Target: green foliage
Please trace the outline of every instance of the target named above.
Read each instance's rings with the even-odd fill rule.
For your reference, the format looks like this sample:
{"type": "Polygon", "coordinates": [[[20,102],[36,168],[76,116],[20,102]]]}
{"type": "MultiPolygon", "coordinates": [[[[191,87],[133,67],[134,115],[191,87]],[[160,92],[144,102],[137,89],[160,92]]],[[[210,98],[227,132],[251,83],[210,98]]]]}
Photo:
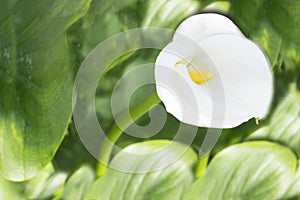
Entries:
{"type": "Polygon", "coordinates": [[[300,33],[300,2],[298,1],[288,0],[282,1],[284,0],[273,0],[268,2],[269,6],[268,4],[267,14],[271,22],[278,31],[283,37],[286,41],[291,43],[296,42],[297,44],[295,45],[300,45],[299,35],[300,33]]]}
{"type": "Polygon", "coordinates": [[[92,186],[85,199],[102,199],[129,200],[133,199],[140,200],[146,199],[153,200],[159,199],[164,200],[172,199],[176,200],[181,198],[185,193],[193,181],[193,173],[192,168],[195,164],[197,160],[197,156],[193,150],[188,147],[176,142],[171,142],[167,140],[154,140],[145,142],[133,144],[125,148],[124,151],[129,153],[121,152],[115,156],[111,163],[112,166],[103,177],[97,180],[92,186]],[[156,169],[156,170],[149,173],[129,173],[125,171],[115,170],[116,169],[132,169],[141,170],[145,169],[150,171],[156,169]],[[133,158],[131,154],[149,154],[149,156],[142,160],[136,157],[133,158]],[[174,162],[161,169],[157,169],[161,163],[168,161],[172,161],[174,158],[174,162]],[[161,150],[162,152],[158,154],[150,154],[161,150]],[[182,152],[183,154],[176,154],[182,152]],[[180,155],[180,158],[176,159],[180,155]]]}
{"type": "Polygon", "coordinates": [[[282,68],[281,64],[283,63],[286,70],[295,70],[300,64],[300,37],[299,39],[300,31],[300,2],[292,0],[242,0],[244,1],[236,0],[230,0],[231,6],[230,14],[232,15],[235,22],[240,26],[244,33],[258,43],[265,51],[269,57],[273,67],[277,70],[281,70],[282,68]]]}
{"type": "Polygon", "coordinates": [[[20,183],[11,182],[0,176],[0,199],[27,199],[45,199],[50,197],[63,186],[67,176],[65,173],[57,172],[59,173],[54,173],[54,169],[52,165],[53,164],[49,164],[32,179],[28,181],[20,183]]]}
{"type": "Polygon", "coordinates": [[[292,182],[289,186],[286,192],[285,193],[284,197],[288,198],[297,196],[298,193],[300,193],[300,160],[298,160],[298,166],[297,171],[294,177],[293,178],[292,182]]]}
{"type": "Polygon", "coordinates": [[[196,12],[197,8],[199,7],[199,3],[197,1],[191,0],[185,1],[175,0],[171,1],[167,0],[155,0],[153,1],[149,1],[148,6],[148,10],[147,8],[146,14],[143,15],[142,27],[158,27],[175,28],[181,20],[185,18],[189,15],[196,12]]]}
{"type": "Polygon", "coordinates": [[[51,163],[50,163],[33,178],[31,180],[19,183],[17,182],[12,182],[0,177],[0,199],[11,199],[15,200],[40,199],[82,199],[83,195],[87,190],[93,181],[94,179],[94,173],[92,169],[87,166],[83,166],[77,169],[67,180],[68,174],[63,172],[56,172],[54,168],[51,163]]]}
{"type": "MultiPolygon", "coordinates": [[[[175,29],[186,17],[201,12],[204,7],[216,1],[212,0],[124,0],[120,1],[100,0],[66,0],[42,1],[0,0],[0,175],[0,199],[145,199],[165,200],[176,199],[300,199],[300,135],[300,0],[228,0],[229,9],[219,9],[234,21],[246,36],[258,44],[269,58],[274,73],[275,89],[274,100],[269,116],[258,125],[252,120],[232,129],[224,130],[217,144],[211,153],[207,168],[203,164],[197,165],[197,154],[205,136],[206,129],[200,128],[191,148],[177,142],[170,144],[171,148],[159,156],[150,156],[142,160],[136,160],[124,153],[116,153],[111,162],[115,168],[130,167],[140,169],[144,167],[155,168],[159,163],[172,158],[175,152],[188,148],[182,157],[167,167],[150,173],[127,173],[110,168],[103,177],[95,177],[95,168],[97,160],[90,156],[78,137],[71,117],[72,89],[75,75],[82,62],[92,49],[102,41],[114,34],[134,28],[150,26],[175,29]],[[205,172],[197,181],[194,171],[200,167],[205,172]]],[[[110,64],[104,77],[99,81],[95,99],[95,104],[98,120],[107,132],[114,124],[110,106],[110,97],[116,83],[123,74],[134,67],[142,64],[155,62],[158,50],[143,50],[125,54],[110,64]]],[[[132,153],[150,153],[163,147],[173,139],[178,129],[179,121],[169,114],[167,121],[161,132],[147,140],[124,135],[120,138],[117,145],[132,153]]],[[[145,101],[145,97],[154,89],[153,85],[138,89],[131,98],[130,107],[134,108],[145,101]]],[[[150,121],[146,114],[136,121],[142,126],[150,121]]],[[[141,39],[135,39],[138,44],[141,39]]]]}
{"type": "Polygon", "coordinates": [[[67,181],[62,194],[63,195],[59,196],[59,199],[66,199],[79,200],[83,198],[83,196],[85,193],[90,187],[94,179],[94,175],[95,176],[93,171],[90,167],[86,166],[83,166],[80,168],[69,177],[68,181],[67,181]]]}
{"type": "Polygon", "coordinates": [[[1,140],[0,161],[0,170],[2,175],[11,180],[21,181],[32,177],[52,159],[64,136],[71,116],[71,102],[73,82],[73,75],[70,65],[72,64],[69,56],[70,52],[65,42],[65,30],[75,21],[85,13],[89,5],[89,0],[73,1],[40,1],[37,3],[34,1],[13,1],[15,2],[0,0],[0,8],[6,11],[0,13],[0,44],[1,58],[0,63],[1,67],[0,74],[0,136],[1,140]]]}
{"type": "Polygon", "coordinates": [[[292,151],[285,147],[269,142],[245,142],[245,143],[234,145],[223,150],[213,158],[202,178],[196,181],[185,198],[186,200],[207,199],[271,199],[277,199],[283,196],[295,173],[295,169],[298,161],[292,151]]]}
{"type": "Polygon", "coordinates": [[[262,139],[266,139],[279,142],[288,146],[296,153],[299,158],[300,154],[300,97],[300,93],[297,89],[295,84],[290,85],[290,91],[277,107],[272,116],[269,125],[258,130],[249,137],[253,140],[262,139]]]}

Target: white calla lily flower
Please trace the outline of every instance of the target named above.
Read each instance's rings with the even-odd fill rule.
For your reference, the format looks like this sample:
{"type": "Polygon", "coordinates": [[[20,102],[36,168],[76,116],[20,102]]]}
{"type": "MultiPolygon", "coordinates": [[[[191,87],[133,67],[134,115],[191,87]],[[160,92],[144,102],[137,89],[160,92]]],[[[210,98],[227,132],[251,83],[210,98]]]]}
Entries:
{"type": "Polygon", "coordinates": [[[168,112],[184,123],[202,127],[225,128],[232,128],[252,118],[262,119],[267,115],[272,98],[273,92],[273,80],[269,62],[266,57],[258,46],[244,36],[232,21],[222,15],[216,14],[200,14],[191,17],[182,22],[174,34],[172,42],[163,49],[157,58],[155,66],[155,75],[157,91],[158,95],[164,104],[168,112]],[[184,87],[179,79],[174,77],[170,71],[175,72],[187,83],[184,87]],[[191,103],[196,100],[197,104],[191,103]]]}

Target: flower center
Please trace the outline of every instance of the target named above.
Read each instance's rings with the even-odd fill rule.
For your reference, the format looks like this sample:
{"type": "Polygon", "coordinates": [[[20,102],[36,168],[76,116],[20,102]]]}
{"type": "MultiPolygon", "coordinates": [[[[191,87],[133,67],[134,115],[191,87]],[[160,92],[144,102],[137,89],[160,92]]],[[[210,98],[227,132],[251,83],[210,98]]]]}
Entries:
{"type": "Polygon", "coordinates": [[[195,84],[200,84],[204,83],[213,78],[213,76],[212,72],[208,70],[198,71],[190,71],[189,69],[188,73],[193,82],[197,83],[195,84]]]}
{"type": "Polygon", "coordinates": [[[211,79],[213,78],[213,73],[211,71],[207,70],[195,70],[195,69],[192,65],[191,67],[191,63],[188,63],[184,61],[179,61],[175,64],[175,68],[178,64],[181,64],[186,65],[188,72],[189,75],[191,79],[194,83],[199,84],[205,83],[211,79]]]}

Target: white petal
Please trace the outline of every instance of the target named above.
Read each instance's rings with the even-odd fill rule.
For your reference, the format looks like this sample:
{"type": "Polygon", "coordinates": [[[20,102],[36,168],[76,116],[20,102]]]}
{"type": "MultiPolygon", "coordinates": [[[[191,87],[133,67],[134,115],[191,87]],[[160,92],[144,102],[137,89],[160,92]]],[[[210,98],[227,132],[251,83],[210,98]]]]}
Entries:
{"type": "Polygon", "coordinates": [[[181,40],[187,37],[197,42],[197,43],[211,36],[213,36],[219,34],[232,34],[244,37],[244,36],[234,23],[229,19],[219,14],[207,13],[209,14],[201,14],[192,16],[188,18],[181,23],[177,29],[173,38],[174,41],[179,40],[181,40]]]}
{"type": "Polygon", "coordinates": [[[203,53],[203,61],[208,57],[205,52],[200,50],[196,51],[195,49],[188,47],[193,47],[193,44],[189,43],[189,41],[178,41],[170,44],[164,49],[161,52],[157,58],[156,62],[155,71],[156,86],[158,95],[163,102],[168,112],[175,116],[179,120],[185,123],[207,127],[211,125],[212,113],[213,115],[211,101],[208,88],[204,85],[200,87],[192,81],[188,74],[186,66],[182,64],[174,65],[179,61],[180,61],[185,57],[188,62],[191,62],[191,58],[195,56],[195,53],[203,53]],[[193,50],[193,52],[189,51],[186,49],[193,50]]]}
{"type": "MultiPolygon", "coordinates": [[[[268,112],[273,93],[273,79],[269,63],[262,51],[254,43],[247,39],[228,34],[226,35],[219,35],[208,38],[200,43],[202,47],[207,53],[215,64],[214,66],[220,75],[215,81],[221,81],[223,84],[226,106],[225,122],[224,127],[233,127],[253,117],[256,117],[260,119],[264,118],[268,112]]],[[[216,88],[213,81],[209,81],[208,84],[211,91],[218,91],[219,88],[216,88]]]]}
{"type": "Polygon", "coordinates": [[[260,49],[248,39],[238,36],[225,34],[221,35],[213,36],[201,42],[199,46],[194,44],[189,41],[175,41],[168,45],[159,55],[156,61],[155,73],[155,77],[157,85],[157,93],[165,105],[168,112],[175,116],[179,120],[185,123],[203,127],[225,128],[229,128],[237,126],[253,117],[262,118],[267,114],[272,97],[273,87],[273,82],[269,64],[266,58],[260,49]],[[173,66],[184,58],[189,62],[198,70],[208,70],[212,71],[214,75],[213,79],[208,81],[206,85],[199,85],[194,83],[189,76],[185,65],[173,66]],[[200,45],[203,49],[199,48],[200,45]]]}

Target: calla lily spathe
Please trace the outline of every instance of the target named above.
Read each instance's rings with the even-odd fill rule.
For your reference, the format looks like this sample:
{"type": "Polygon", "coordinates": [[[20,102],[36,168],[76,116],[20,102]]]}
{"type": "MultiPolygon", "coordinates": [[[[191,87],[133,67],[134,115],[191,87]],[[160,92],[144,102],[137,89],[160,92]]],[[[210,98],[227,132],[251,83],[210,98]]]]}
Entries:
{"type": "Polygon", "coordinates": [[[158,95],[164,104],[168,112],[184,123],[202,127],[225,128],[232,128],[252,118],[262,119],[267,115],[272,98],[273,92],[273,79],[268,60],[259,47],[254,43],[245,37],[233,22],[224,16],[217,14],[200,14],[191,17],[182,22],[175,32],[172,42],[163,49],[157,58],[155,66],[155,75],[157,91],[158,95]],[[179,74],[181,78],[175,77],[174,73],[179,74]]]}

